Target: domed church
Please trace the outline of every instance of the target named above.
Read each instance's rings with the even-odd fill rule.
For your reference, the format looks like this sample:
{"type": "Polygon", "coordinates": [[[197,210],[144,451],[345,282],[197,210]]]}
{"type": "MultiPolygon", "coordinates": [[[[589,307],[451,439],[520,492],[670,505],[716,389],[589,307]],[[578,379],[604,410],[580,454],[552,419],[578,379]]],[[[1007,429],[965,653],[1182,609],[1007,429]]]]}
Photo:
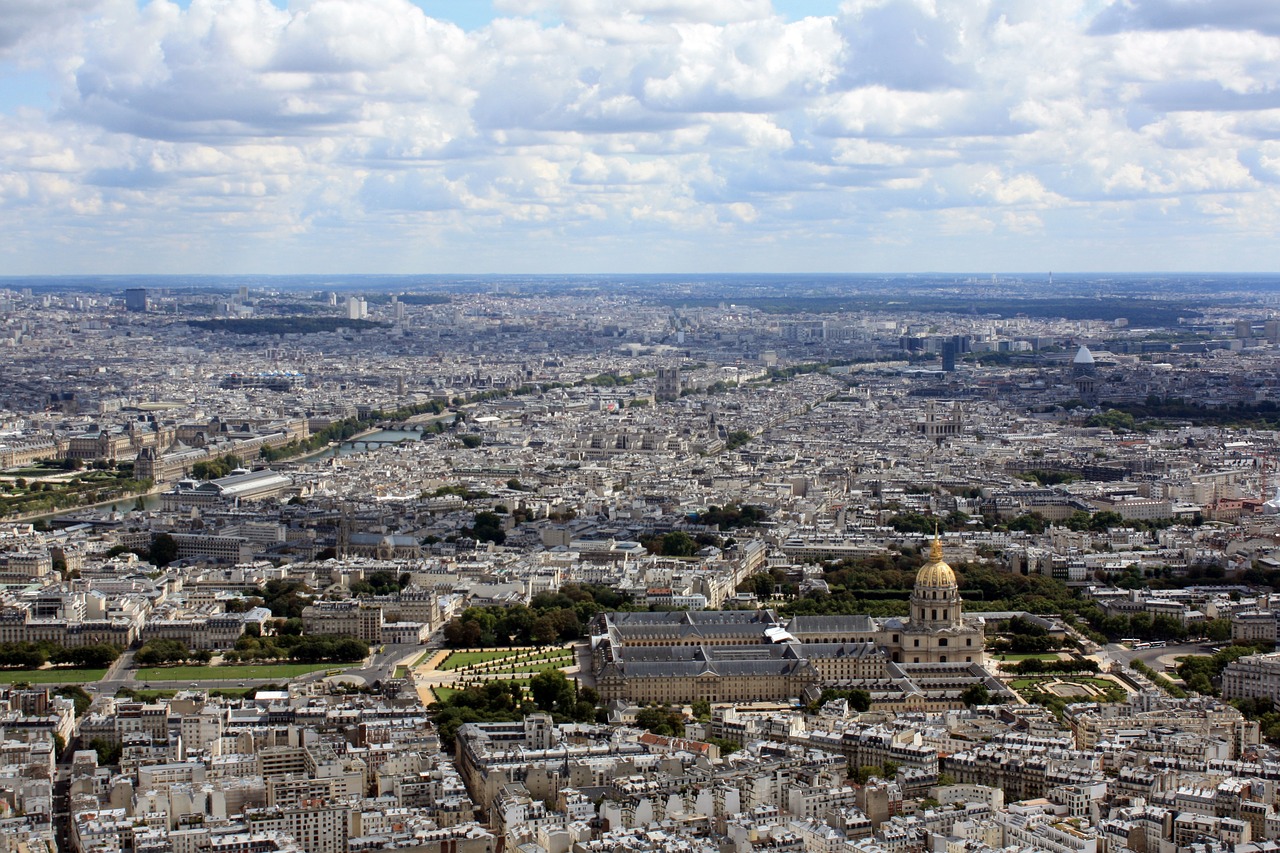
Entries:
{"type": "Polygon", "coordinates": [[[927,561],[919,570],[911,596],[908,616],[878,619],[865,616],[818,616],[796,615],[787,625],[787,635],[804,643],[873,643],[883,649],[889,660],[899,664],[984,663],[984,620],[981,616],[965,618],[956,576],[944,559],[941,539],[935,535],[927,561]]]}
{"type": "Polygon", "coordinates": [[[918,572],[910,602],[909,616],[905,621],[894,619],[885,620],[880,639],[896,662],[906,663],[984,662],[984,637],[981,619],[965,620],[956,575],[944,560],[941,539],[935,536],[928,559],[918,572]]]}

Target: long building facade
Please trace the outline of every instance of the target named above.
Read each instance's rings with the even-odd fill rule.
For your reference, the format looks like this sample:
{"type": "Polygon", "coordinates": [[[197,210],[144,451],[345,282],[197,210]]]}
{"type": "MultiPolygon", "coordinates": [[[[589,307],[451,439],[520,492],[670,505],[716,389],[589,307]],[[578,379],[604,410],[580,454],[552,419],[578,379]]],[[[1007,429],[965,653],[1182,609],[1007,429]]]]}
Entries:
{"type": "Polygon", "coordinates": [[[603,613],[592,622],[592,651],[597,687],[603,699],[650,703],[750,701],[813,697],[823,686],[862,687],[896,706],[911,697],[930,705],[952,701],[973,681],[995,684],[982,667],[985,662],[983,620],[965,617],[955,574],[943,559],[941,542],[935,539],[928,560],[917,574],[907,618],[876,619],[866,616],[798,616],[785,623],[771,610],[603,613]],[[911,673],[917,672],[934,687],[925,688],[911,673]]]}

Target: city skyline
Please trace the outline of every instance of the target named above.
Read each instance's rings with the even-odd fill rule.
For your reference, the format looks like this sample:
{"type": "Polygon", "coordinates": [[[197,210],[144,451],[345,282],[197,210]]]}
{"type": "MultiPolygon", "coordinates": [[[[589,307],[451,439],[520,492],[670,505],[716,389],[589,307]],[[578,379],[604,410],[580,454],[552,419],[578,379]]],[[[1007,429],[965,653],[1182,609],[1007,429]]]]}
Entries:
{"type": "Polygon", "coordinates": [[[59,4],[12,0],[0,4],[1,262],[9,275],[118,274],[856,272],[992,271],[1274,271],[1280,161],[1275,118],[1280,19],[1268,4],[1138,0],[1073,3],[726,0],[694,4],[659,0],[425,0],[277,2],[262,0],[72,0],[59,4]]]}

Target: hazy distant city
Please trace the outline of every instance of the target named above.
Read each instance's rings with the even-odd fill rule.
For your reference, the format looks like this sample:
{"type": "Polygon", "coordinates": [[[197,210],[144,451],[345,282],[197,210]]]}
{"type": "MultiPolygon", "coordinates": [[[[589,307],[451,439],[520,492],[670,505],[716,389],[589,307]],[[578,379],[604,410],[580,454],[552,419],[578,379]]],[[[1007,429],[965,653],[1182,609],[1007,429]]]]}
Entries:
{"type": "Polygon", "coordinates": [[[1043,274],[881,276],[255,277],[10,278],[0,282],[0,678],[6,686],[2,825],[27,851],[487,851],[974,851],[1028,849],[1092,853],[1274,849],[1280,836],[1280,654],[1276,654],[1280,528],[1280,310],[1275,277],[1043,274]]]}

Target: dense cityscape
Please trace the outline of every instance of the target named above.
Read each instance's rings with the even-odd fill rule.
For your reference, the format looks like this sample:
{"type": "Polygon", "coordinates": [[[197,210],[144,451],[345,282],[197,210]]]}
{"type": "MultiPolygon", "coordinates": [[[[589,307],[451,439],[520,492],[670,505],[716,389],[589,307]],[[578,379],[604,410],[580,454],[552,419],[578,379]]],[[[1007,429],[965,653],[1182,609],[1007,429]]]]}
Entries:
{"type": "Polygon", "coordinates": [[[40,278],[0,280],[0,671],[4,700],[0,818],[6,850],[157,853],[694,851],[1163,853],[1280,850],[1280,654],[1276,653],[1280,551],[1280,291],[1269,277],[1042,275],[1013,276],[40,278]]]}

